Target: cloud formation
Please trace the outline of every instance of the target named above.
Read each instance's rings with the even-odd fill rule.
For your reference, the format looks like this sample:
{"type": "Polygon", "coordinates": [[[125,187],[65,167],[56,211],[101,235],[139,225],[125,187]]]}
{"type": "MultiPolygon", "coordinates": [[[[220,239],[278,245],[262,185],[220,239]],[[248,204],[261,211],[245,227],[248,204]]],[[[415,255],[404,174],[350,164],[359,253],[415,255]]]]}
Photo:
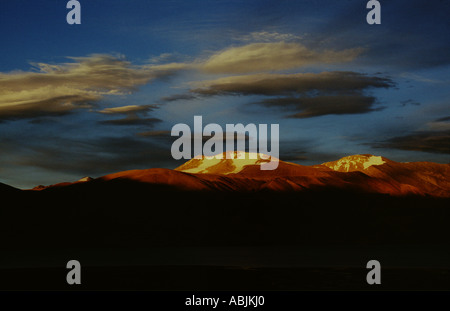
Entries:
{"type": "Polygon", "coordinates": [[[298,43],[288,42],[253,43],[238,47],[232,47],[219,52],[213,55],[202,65],[201,69],[206,72],[218,74],[225,73],[247,73],[290,69],[297,68],[308,65],[319,64],[341,63],[351,61],[364,51],[360,48],[355,48],[338,51],[332,50],[313,50],[298,43]]]}
{"type": "Polygon", "coordinates": [[[99,124],[116,125],[144,125],[151,126],[162,121],[157,118],[142,118],[141,115],[145,116],[151,111],[159,107],[155,105],[130,105],[126,106],[116,107],[110,108],[106,108],[97,112],[109,115],[126,115],[126,117],[119,119],[100,121],[99,124]]]}
{"type": "Polygon", "coordinates": [[[87,57],[71,57],[72,63],[55,64],[37,63],[32,64],[37,71],[25,72],[18,71],[9,73],[0,73],[0,120],[30,118],[38,116],[67,114],[76,109],[92,107],[93,102],[97,101],[107,95],[122,95],[135,91],[138,86],[148,83],[151,79],[165,78],[186,67],[185,65],[173,63],[169,64],[136,66],[120,57],[103,54],[95,54],[87,57]]]}
{"type": "Polygon", "coordinates": [[[450,130],[446,130],[444,131],[426,131],[414,132],[404,136],[400,136],[392,138],[383,142],[377,143],[374,144],[374,147],[383,148],[389,148],[406,150],[417,151],[446,154],[450,154],[450,130]]]}
{"type": "Polygon", "coordinates": [[[193,94],[173,94],[175,95],[165,96],[160,99],[163,102],[171,102],[181,100],[192,100],[197,98],[197,96],[193,94]]]}
{"type": "Polygon", "coordinates": [[[374,143],[373,146],[377,148],[390,148],[406,150],[427,152],[445,154],[450,154],[450,116],[446,116],[432,121],[425,124],[426,125],[419,130],[411,132],[406,135],[398,136],[379,142],[374,143]]]}
{"type": "Polygon", "coordinates": [[[298,118],[306,118],[332,114],[350,114],[365,113],[382,109],[381,107],[375,107],[376,98],[365,93],[370,89],[381,88],[389,88],[395,85],[393,81],[387,77],[372,76],[355,72],[344,72],[337,71],[333,72],[286,74],[260,74],[236,76],[231,76],[214,80],[197,82],[193,84],[194,88],[187,94],[175,95],[165,100],[171,101],[182,99],[186,100],[202,96],[247,95],[258,95],[270,97],[255,103],[265,106],[276,107],[280,109],[294,111],[287,117],[298,118]]]}
{"type": "Polygon", "coordinates": [[[339,115],[346,114],[354,114],[365,113],[382,109],[381,107],[375,108],[373,107],[376,101],[374,97],[355,94],[353,95],[342,95],[320,96],[312,97],[290,98],[283,98],[269,99],[262,102],[263,105],[296,110],[301,111],[287,116],[293,118],[308,118],[318,116],[333,114],[339,115]]]}
{"type": "Polygon", "coordinates": [[[366,89],[373,88],[388,88],[394,85],[391,79],[384,77],[370,76],[355,72],[336,72],[309,73],[287,74],[261,74],[225,77],[216,80],[204,81],[196,83],[199,87],[192,89],[192,93],[209,96],[218,95],[282,95],[305,94],[312,92],[319,92],[327,94],[339,93],[360,92],[366,89]]]}
{"type": "Polygon", "coordinates": [[[107,114],[128,114],[145,113],[149,111],[151,111],[157,108],[157,106],[153,105],[128,105],[126,106],[116,107],[110,108],[106,108],[97,112],[107,114]]]}

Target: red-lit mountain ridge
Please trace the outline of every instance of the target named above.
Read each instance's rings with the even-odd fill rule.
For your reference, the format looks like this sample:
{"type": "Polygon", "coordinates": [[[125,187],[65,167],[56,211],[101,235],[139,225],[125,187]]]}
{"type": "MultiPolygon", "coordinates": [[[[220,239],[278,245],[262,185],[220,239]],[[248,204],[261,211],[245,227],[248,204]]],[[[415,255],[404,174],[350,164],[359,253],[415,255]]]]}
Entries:
{"type": "Polygon", "coordinates": [[[274,170],[261,170],[260,164],[267,161],[258,154],[235,152],[233,159],[227,159],[224,153],[221,160],[214,157],[195,157],[174,170],[166,169],[151,169],[124,171],[108,175],[95,179],[84,178],[74,183],[64,183],[46,187],[35,188],[35,190],[53,189],[70,186],[84,184],[94,185],[113,183],[118,183],[127,181],[147,185],[160,185],[179,190],[212,190],[245,192],[262,191],[292,191],[325,190],[330,189],[355,191],[365,193],[379,193],[400,196],[412,194],[439,197],[450,197],[450,165],[427,162],[417,162],[399,163],[380,156],[366,155],[352,155],[335,161],[312,166],[305,166],[279,160],[278,167],[274,170]],[[244,158],[238,158],[238,154],[244,158]]]}

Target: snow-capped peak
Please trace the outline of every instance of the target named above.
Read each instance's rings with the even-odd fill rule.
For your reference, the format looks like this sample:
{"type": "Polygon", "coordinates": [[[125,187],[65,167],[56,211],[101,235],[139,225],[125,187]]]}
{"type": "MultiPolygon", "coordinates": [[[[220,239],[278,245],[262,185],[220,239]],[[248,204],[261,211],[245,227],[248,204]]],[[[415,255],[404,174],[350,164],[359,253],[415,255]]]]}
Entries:
{"type": "Polygon", "coordinates": [[[241,172],[247,165],[261,165],[261,163],[268,162],[270,161],[270,156],[259,153],[251,153],[240,151],[228,151],[223,153],[212,156],[206,156],[200,155],[195,157],[179,167],[174,170],[176,170],[184,172],[197,174],[198,173],[220,174],[224,175],[241,172]]]}
{"type": "Polygon", "coordinates": [[[385,163],[384,159],[380,156],[368,155],[351,155],[353,156],[348,156],[335,161],[323,163],[322,165],[326,166],[335,171],[346,172],[359,171],[367,169],[372,166],[377,165],[381,165],[385,163]]]}
{"type": "Polygon", "coordinates": [[[93,178],[89,177],[84,177],[80,179],[76,182],[87,182],[93,180],[93,178]]]}

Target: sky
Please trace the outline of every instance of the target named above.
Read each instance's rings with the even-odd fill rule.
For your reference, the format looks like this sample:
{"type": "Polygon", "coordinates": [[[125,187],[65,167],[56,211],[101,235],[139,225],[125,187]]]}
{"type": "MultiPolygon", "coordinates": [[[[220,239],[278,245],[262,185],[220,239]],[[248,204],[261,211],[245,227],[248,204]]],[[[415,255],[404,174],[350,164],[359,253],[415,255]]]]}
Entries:
{"type": "Polygon", "coordinates": [[[368,25],[366,0],[317,0],[303,1],[275,0],[217,1],[81,0],[81,24],[68,25],[66,0],[17,0],[0,2],[0,182],[24,189],[66,181],[73,181],[85,176],[98,177],[118,171],[158,167],[175,168],[187,160],[173,160],[170,151],[174,139],[169,133],[175,124],[185,123],[193,127],[194,115],[203,116],[203,123],[230,124],[280,124],[280,159],[304,165],[318,164],[354,154],[381,155],[398,162],[427,161],[450,163],[450,0],[424,1],[381,1],[381,24],[368,25]]]}

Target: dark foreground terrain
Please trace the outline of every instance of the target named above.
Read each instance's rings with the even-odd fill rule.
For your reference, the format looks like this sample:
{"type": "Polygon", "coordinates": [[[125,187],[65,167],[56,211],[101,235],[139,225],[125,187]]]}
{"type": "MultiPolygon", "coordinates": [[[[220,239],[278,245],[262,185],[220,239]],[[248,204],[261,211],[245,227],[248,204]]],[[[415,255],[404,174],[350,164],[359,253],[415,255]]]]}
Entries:
{"type": "Polygon", "coordinates": [[[450,218],[449,199],[418,196],[400,197],[325,189],[303,192],[273,192],[181,191],[162,186],[142,184],[123,179],[105,184],[92,182],[41,191],[9,191],[4,193],[0,213],[0,241],[2,257],[0,261],[0,289],[71,289],[64,280],[68,271],[65,266],[70,259],[78,259],[82,265],[82,284],[78,289],[187,289],[259,289],[263,290],[314,289],[325,290],[374,289],[366,283],[366,262],[374,258],[382,263],[382,285],[376,289],[450,289],[450,218]]]}

